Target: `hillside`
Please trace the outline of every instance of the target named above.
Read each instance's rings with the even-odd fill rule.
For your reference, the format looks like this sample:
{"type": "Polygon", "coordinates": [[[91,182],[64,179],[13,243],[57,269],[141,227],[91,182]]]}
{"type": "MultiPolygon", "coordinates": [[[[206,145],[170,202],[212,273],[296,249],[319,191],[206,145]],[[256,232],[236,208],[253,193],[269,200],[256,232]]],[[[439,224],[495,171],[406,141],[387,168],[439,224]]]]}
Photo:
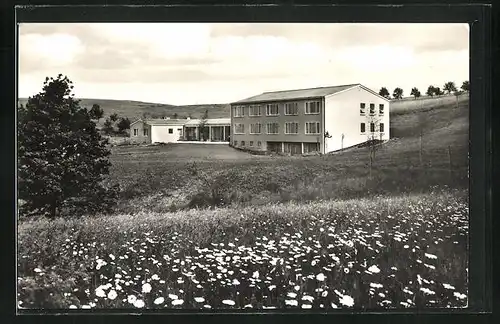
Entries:
{"type": "MultiPolygon", "coordinates": [[[[122,100],[96,99],[86,99],[80,99],[80,106],[90,108],[92,105],[97,104],[104,110],[104,116],[108,116],[114,113],[121,117],[126,117],[133,121],[143,116],[144,113],[149,113],[151,117],[173,117],[174,113],[180,118],[184,118],[190,116],[193,118],[200,118],[207,109],[209,118],[227,118],[229,115],[229,104],[212,104],[190,105],[184,105],[180,106],[165,104],[150,103],[146,102],[122,100]]],[[[28,98],[19,98],[19,104],[26,104],[28,98]]]]}

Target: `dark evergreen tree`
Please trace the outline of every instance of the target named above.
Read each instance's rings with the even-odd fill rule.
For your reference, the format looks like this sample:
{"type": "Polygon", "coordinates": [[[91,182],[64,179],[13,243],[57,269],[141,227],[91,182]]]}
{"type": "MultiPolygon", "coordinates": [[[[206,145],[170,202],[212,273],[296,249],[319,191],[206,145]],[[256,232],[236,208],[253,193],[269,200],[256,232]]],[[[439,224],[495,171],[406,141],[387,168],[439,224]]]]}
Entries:
{"type": "Polygon", "coordinates": [[[55,78],[46,78],[42,92],[29,98],[26,106],[18,108],[18,197],[21,201],[19,211],[21,216],[43,215],[53,218],[59,215],[82,215],[86,213],[109,212],[115,204],[118,186],[108,187],[104,184],[105,177],[109,172],[110,163],[108,159],[110,152],[107,146],[107,140],[102,138],[90,116],[88,110],[79,106],[79,101],[74,99],[72,82],[66,77],[60,74],[55,78]]]}
{"type": "Polygon", "coordinates": [[[124,133],[126,130],[130,129],[130,125],[131,123],[129,119],[127,118],[121,118],[117,125],[118,129],[118,130],[120,133],[124,133]]]}
{"type": "Polygon", "coordinates": [[[93,104],[93,105],[89,112],[89,115],[91,119],[98,120],[102,118],[104,113],[103,109],[97,104],[93,104]]]}

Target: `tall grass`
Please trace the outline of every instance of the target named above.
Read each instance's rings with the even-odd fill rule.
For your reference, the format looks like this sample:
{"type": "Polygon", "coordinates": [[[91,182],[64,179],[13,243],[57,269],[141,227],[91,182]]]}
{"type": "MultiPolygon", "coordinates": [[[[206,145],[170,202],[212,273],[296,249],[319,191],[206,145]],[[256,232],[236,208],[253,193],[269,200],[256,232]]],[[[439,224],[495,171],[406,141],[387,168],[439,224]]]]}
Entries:
{"type": "Polygon", "coordinates": [[[461,296],[466,293],[467,207],[465,193],[455,192],[357,200],[313,202],[306,204],[290,203],[257,207],[221,208],[201,212],[194,210],[172,213],[145,213],[53,221],[41,220],[23,223],[19,228],[19,299],[24,307],[110,307],[125,308],[142,306],[128,301],[129,295],[143,300],[147,308],[167,307],[200,308],[204,307],[221,308],[309,307],[327,308],[348,306],[351,297],[356,308],[394,307],[465,306],[467,301],[461,296]],[[161,297],[167,300],[158,305],[153,302],[161,297]],[[147,284],[152,286],[151,292],[142,289],[147,284]],[[175,300],[183,300],[182,304],[171,304],[175,300]],[[108,295],[112,289],[118,296],[108,295]]]}

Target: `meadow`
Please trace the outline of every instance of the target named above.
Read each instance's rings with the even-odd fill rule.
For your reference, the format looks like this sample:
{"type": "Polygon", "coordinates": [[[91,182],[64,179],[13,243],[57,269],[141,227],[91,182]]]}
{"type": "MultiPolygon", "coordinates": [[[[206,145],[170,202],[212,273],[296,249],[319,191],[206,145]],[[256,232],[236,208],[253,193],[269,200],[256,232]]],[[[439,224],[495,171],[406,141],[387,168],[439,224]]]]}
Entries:
{"type": "Polygon", "coordinates": [[[392,139],[379,147],[370,173],[368,150],[363,148],[322,156],[296,157],[250,155],[225,146],[179,144],[155,146],[125,146],[112,148],[112,173],[107,181],[120,184],[122,191],[119,205],[113,216],[93,215],[78,219],[69,218],[52,221],[37,219],[20,222],[18,228],[18,300],[21,308],[38,308],[217,309],[270,309],[274,308],[327,309],[343,308],[358,309],[448,307],[465,307],[467,303],[468,177],[468,104],[463,100],[459,106],[443,105],[410,112],[404,111],[391,117],[392,139]]]}

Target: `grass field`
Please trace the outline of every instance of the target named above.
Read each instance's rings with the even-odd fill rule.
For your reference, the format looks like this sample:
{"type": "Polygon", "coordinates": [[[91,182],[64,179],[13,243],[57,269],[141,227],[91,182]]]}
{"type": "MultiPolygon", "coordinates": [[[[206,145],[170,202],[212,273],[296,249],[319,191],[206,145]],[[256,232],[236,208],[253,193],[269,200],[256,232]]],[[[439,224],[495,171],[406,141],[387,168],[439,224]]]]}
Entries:
{"type": "Polygon", "coordinates": [[[367,149],[355,149],[327,156],[295,157],[254,156],[220,145],[181,145],[113,147],[111,181],[122,186],[122,198],[114,215],[72,219],[23,221],[18,228],[18,294],[21,307],[72,308],[267,308],[336,308],[463,307],[467,305],[468,143],[468,102],[462,102],[458,108],[453,105],[434,107],[410,113],[406,111],[392,116],[391,129],[394,138],[380,147],[377,152],[370,177],[367,149]],[[223,198],[225,205],[215,208],[193,208],[193,201],[202,201],[213,193],[223,198]]]}

